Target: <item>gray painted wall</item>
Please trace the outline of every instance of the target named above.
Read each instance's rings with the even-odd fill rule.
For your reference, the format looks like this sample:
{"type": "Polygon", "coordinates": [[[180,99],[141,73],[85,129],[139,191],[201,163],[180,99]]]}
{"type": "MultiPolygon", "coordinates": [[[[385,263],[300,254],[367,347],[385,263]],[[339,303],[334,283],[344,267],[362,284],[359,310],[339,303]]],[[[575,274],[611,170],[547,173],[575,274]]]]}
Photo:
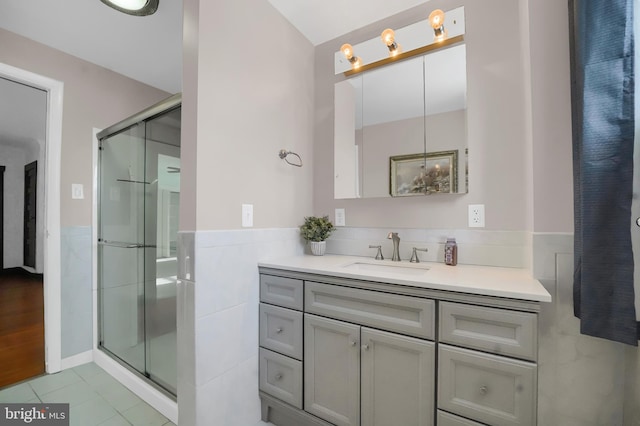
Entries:
{"type": "Polygon", "coordinates": [[[0,28],[0,62],[45,76],[64,83],[63,123],[62,132],[62,157],[60,199],[62,227],[91,226],[92,172],[92,148],[91,144],[93,128],[105,128],[171,95],[111,71],[0,28]],[[84,185],[85,198],[81,200],[71,200],[71,183],[80,183],[84,185]]]}
{"type": "Polygon", "coordinates": [[[62,301],[62,358],[91,349],[92,339],[92,316],[90,258],[91,246],[87,245],[86,234],[91,225],[92,215],[92,140],[93,128],[105,128],[169,96],[166,92],[162,91],[5,30],[0,29],[0,62],[64,82],[64,91],[60,198],[61,198],[62,301]],[[84,200],[71,200],[71,183],[80,183],[84,185],[84,200]]]}

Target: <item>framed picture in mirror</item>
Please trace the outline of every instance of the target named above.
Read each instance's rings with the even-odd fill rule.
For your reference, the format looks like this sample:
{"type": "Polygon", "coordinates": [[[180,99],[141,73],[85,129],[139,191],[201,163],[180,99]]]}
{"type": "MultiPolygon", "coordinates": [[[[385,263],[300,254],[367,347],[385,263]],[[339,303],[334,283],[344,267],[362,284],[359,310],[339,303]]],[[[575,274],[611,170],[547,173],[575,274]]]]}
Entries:
{"type": "Polygon", "coordinates": [[[458,150],[431,152],[406,155],[390,156],[390,196],[395,197],[422,195],[437,193],[456,193],[458,184],[457,180],[458,156],[458,150]]]}

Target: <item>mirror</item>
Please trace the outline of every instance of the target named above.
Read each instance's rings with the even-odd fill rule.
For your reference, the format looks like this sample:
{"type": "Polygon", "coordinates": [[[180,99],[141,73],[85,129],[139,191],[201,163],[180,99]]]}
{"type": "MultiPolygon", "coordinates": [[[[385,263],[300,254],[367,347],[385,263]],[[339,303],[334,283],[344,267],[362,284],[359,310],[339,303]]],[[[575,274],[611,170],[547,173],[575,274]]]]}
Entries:
{"type": "Polygon", "coordinates": [[[335,84],[334,171],[334,195],[336,199],[412,196],[439,193],[466,193],[468,186],[467,142],[466,127],[466,48],[464,43],[361,73],[354,77],[335,84]]]}

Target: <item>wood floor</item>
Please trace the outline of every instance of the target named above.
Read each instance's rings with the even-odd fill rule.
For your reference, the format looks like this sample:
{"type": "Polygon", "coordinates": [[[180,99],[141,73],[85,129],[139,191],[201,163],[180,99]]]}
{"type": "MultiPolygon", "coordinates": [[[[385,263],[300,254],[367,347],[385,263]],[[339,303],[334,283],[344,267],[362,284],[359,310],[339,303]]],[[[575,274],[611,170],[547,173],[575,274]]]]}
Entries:
{"type": "Polygon", "coordinates": [[[44,307],[42,275],[34,275],[18,269],[0,271],[0,388],[40,374],[45,372],[44,345],[44,307]]]}

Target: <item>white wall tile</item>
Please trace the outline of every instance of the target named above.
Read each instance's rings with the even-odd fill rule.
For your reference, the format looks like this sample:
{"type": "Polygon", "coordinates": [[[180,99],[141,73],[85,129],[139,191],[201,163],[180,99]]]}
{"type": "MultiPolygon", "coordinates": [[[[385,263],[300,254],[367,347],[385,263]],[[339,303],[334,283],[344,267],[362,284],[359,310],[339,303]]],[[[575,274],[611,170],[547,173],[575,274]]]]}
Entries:
{"type": "Polygon", "coordinates": [[[257,356],[241,363],[221,376],[209,382],[200,388],[197,397],[197,407],[206,407],[206,409],[200,409],[197,414],[196,425],[210,425],[243,426],[256,424],[260,419],[260,403],[258,395],[258,360],[257,356]]]}
{"type": "Polygon", "coordinates": [[[381,245],[384,257],[391,259],[393,251],[393,245],[391,240],[387,238],[390,231],[398,232],[400,239],[400,256],[402,260],[409,260],[411,256],[413,247],[428,248],[428,253],[419,253],[420,260],[432,262],[444,262],[444,245],[448,237],[455,237],[458,245],[458,263],[465,264],[530,268],[531,244],[530,233],[515,231],[483,231],[461,230],[431,229],[410,229],[406,228],[394,229],[341,227],[337,229],[327,241],[327,252],[333,254],[375,257],[376,249],[369,248],[370,245],[381,245]]]}
{"type": "Polygon", "coordinates": [[[90,350],[93,345],[92,260],[92,227],[66,227],[61,229],[60,242],[61,272],[61,357],[66,358],[90,350]]]}
{"type": "Polygon", "coordinates": [[[548,424],[585,426],[634,424],[623,420],[625,399],[630,400],[625,394],[625,383],[628,371],[625,361],[625,345],[580,334],[579,320],[573,316],[572,286],[573,282],[573,254],[568,249],[572,244],[572,235],[539,234],[534,236],[534,264],[541,275],[553,275],[552,279],[545,278],[541,280],[554,299],[552,303],[542,304],[539,323],[539,367],[538,424],[548,424]]]}
{"type": "MultiPolygon", "coordinates": [[[[179,340],[183,342],[181,334],[191,332],[184,328],[192,327],[195,341],[195,368],[192,372],[184,363],[189,361],[189,354],[184,351],[179,353],[180,374],[193,375],[195,402],[179,402],[179,409],[195,409],[195,418],[185,419],[185,425],[203,425],[218,424],[243,426],[257,423],[260,419],[260,407],[258,395],[258,374],[257,370],[259,305],[259,277],[257,265],[259,261],[272,257],[292,256],[303,252],[303,244],[297,228],[265,229],[197,232],[194,237],[196,282],[185,281],[178,285],[179,340]]],[[[190,389],[190,383],[180,378],[179,385],[190,389]]]]}

